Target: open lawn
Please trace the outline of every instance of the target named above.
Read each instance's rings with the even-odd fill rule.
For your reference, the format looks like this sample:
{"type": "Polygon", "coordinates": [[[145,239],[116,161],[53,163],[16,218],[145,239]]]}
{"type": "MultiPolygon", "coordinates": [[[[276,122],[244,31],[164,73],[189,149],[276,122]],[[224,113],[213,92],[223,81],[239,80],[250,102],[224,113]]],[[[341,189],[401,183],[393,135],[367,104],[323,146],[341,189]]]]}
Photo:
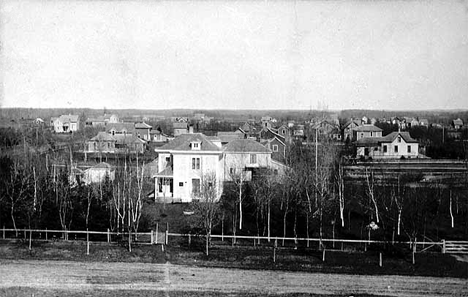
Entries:
{"type": "Polygon", "coordinates": [[[449,278],[393,276],[385,275],[367,275],[333,274],[298,272],[232,269],[165,264],[143,263],[100,262],[51,261],[33,260],[0,260],[0,296],[7,296],[281,296],[467,296],[467,279],[449,278]]]}

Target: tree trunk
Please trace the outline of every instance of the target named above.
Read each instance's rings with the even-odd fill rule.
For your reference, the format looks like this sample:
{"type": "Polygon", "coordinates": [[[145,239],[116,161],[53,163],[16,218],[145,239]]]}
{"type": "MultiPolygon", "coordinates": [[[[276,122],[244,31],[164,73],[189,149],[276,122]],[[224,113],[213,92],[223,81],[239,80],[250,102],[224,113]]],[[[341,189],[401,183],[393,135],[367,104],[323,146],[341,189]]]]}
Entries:
{"type": "Polygon", "coordinates": [[[454,228],[454,218],[452,208],[452,192],[451,190],[449,194],[450,200],[450,206],[449,204],[450,209],[451,223],[451,227],[454,228]]]}
{"type": "Polygon", "coordinates": [[[239,187],[239,230],[242,230],[242,219],[243,221],[242,214],[242,180],[239,187]]]}
{"type": "Polygon", "coordinates": [[[10,209],[10,213],[13,225],[13,226],[15,230],[16,237],[18,236],[18,232],[15,219],[14,214],[14,203],[12,202],[10,209]]]}
{"type": "Polygon", "coordinates": [[[271,231],[270,227],[271,229],[270,223],[271,225],[271,210],[270,201],[268,204],[268,210],[267,214],[268,218],[267,219],[268,223],[267,221],[268,227],[267,231],[268,237],[268,242],[270,242],[271,231]]]}

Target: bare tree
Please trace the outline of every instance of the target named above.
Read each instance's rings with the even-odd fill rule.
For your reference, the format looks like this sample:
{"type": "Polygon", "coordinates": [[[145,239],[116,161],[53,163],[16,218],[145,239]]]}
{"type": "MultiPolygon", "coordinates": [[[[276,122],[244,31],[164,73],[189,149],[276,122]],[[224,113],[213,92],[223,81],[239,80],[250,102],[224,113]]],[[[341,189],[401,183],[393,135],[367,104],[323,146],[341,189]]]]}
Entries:
{"type": "Polygon", "coordinates": [[[244,197],[243,193],[245,189],[246,183],[248,182],[249,178],[249,172],[242,168],[236,167],[238,168],[230,168],[229,173],[230,180],[235,184],[237,192],[237,199],[239,215],[239,230],[242,230],[243,220],[243,203],[244,197]]]}
{"type": "Polygon", "coordinates": [[[220,194],[219,184],[217,180],[215,172],[209,172],[204,174],[201,178],[200,189],[194,189],[192,195],[197,199],[192,202],[192,207],[196,213],[200,218],[200,222],[205,232],[206,236],[205,247],[205,251],[206,255],[209,255],[209,249],[211,238],[211,234],[213,226],[214,226],[219,218],[220,211],[220,207],[218,202],[220,194]]]}
{"type": "Polygon", "coordinates": [[[262,220],[263,224],[263,230],[262,235],[265,235],[265,230],[267,235],[269,241],[270,241],[271,231],[271,209],[272,203],[277,193],[277,189],[279,184],[278,176],[274,174],[273,170],[265,170],[252,184],[255,193],[254,200],[256,207],[256,213],[257,235],[260,235],[259,216],[262,220]]]}

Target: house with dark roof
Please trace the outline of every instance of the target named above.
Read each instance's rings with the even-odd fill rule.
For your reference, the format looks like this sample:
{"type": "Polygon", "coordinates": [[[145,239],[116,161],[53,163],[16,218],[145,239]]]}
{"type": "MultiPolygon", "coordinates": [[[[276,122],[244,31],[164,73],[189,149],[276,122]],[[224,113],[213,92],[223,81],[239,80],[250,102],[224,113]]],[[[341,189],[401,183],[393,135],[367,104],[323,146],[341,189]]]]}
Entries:
{"type": "Polygon", "coordinates": [[[144,122],[138,122],[140,123],[135,123],[135,130],[136,136],[146,141],[150,141],[151,137],[150,133],[152,129],[152,126],[144,122]]]}
{"type": "Polygon", "coordinates": [[[106,132],[113,136],[118,136],[120,135],[125,136],[129,136],[134,134],[135,132],[135,124],[130,122],[122,122],[120,123],[109,123],[106,127],[106,132]]]}
{"type": "Polygon", "coordinates": [[[189,125],[185,122],[174,122],[173,125],[173,133],[174,137],[176,137],[180,135],[185,134],[189,132],[189,125]]]}
{"type": "Polygon", "coordinates": [[[220,140],[222,145],[225,145],[229,143],[230,141],[238,139],[242,139],[246,137],[245,136],[240,130],[238,130],[234,132],[228,131],[221,131],[217,132],[217,136],[220,140]]]}
{"type": "Polygon", "coordinates": [[[260,140],[260,143],[264,146],[271,150],[272,154],[271,153],[271,158],[280,162],[284,162],[285,160],[286,149],[286,145],[283,138],[274,137],[273,138],[260,140]]]}
{"type": "Polygon", "coordinates": [[[373,138],[382,137],[382,129],[370,124],[366,124],[366,125],[359,126],[353,129],[353,140],[357,141],[362,138],[373,138]]]}
{"type": "Polygon", "coordinates": [[[229,142],[224,148],[223,153],[223,159],[224,175],[225,181],[231,181],[241,176],[246,181],[251,181],[254,175],[266,170],[270,170],[278,174],[283,174],[286,168],[286,166],[280,162],[276,161],[271,158],[272,151],[267,147],[256,141],[251,139],[240,139],[229,142]]]}
{"type": "Polygon", "coordinates": [[[352,119],[343,125],[343,137],[344,141],[352,141],[353,139],[353,129],[357,128],[357,127],[361,126],[361,120],[356,119],[352,119]]]}
{"type": "Polygon", "coordinates": [[[117,141],[116,138],[109,134],[105,132],[98,132],[98,134],[97,135],[86,142],[85,151],[88,152],[92,153],[96,152],[105,153],[114,153],[116,149],[115,145],[117,141]]]}
{"type": "Polygon", "coordinates": [[[158,164],[159,172],[153,176],[155,179],[155,199],[170,202],[190,202],[195,199],[200,191],[202,183],[202,179],[211,176],[217,183],[216,187],[219,198],[222,193],[222,183],[223,179],[222,164],[222,151],[220,141],[219,145],[215,144],[206,136],[200,133],[192,133],[188,134],[181,134],[168,143],[154,150],[158,153],[158,164]]]}
{"type": "Polygon", "coordinates": [[[418,141],[412,138],[408,132],[400,132],[393,132],[383,137],[367,137],[361,138],[355,142],[357,150],[357,157],[361,157],[377,159],[406,158],[419,158],[419,145],[418,141]]]}

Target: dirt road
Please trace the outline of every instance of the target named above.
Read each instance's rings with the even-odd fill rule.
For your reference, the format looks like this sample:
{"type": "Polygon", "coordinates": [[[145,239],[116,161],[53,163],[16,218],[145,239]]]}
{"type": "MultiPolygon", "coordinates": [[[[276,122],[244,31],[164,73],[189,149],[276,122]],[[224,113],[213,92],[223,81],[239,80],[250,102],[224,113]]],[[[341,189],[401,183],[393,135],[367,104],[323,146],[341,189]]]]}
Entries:
{"type": "Polygon", "coordinates": [[[339,295],[369,294],[391,296],[468,296],[468,279],[422,277],[394,276],[373,276],[271,271],[244,270],[215,268],[203,268],[168,264],[84,262],[8,260],[0,260],[0,292],[21,288],[51,292],[67,291],[76,293],[85,292],[89,294],[94,291],[109,291],[118,294],[119,291],[139,291],[164,293],[163,296],[169,296],[173,293],[182,291],[187,292],[221,292],[231,294],[241,293],[262,294],[305,293],[339,295]]]}

